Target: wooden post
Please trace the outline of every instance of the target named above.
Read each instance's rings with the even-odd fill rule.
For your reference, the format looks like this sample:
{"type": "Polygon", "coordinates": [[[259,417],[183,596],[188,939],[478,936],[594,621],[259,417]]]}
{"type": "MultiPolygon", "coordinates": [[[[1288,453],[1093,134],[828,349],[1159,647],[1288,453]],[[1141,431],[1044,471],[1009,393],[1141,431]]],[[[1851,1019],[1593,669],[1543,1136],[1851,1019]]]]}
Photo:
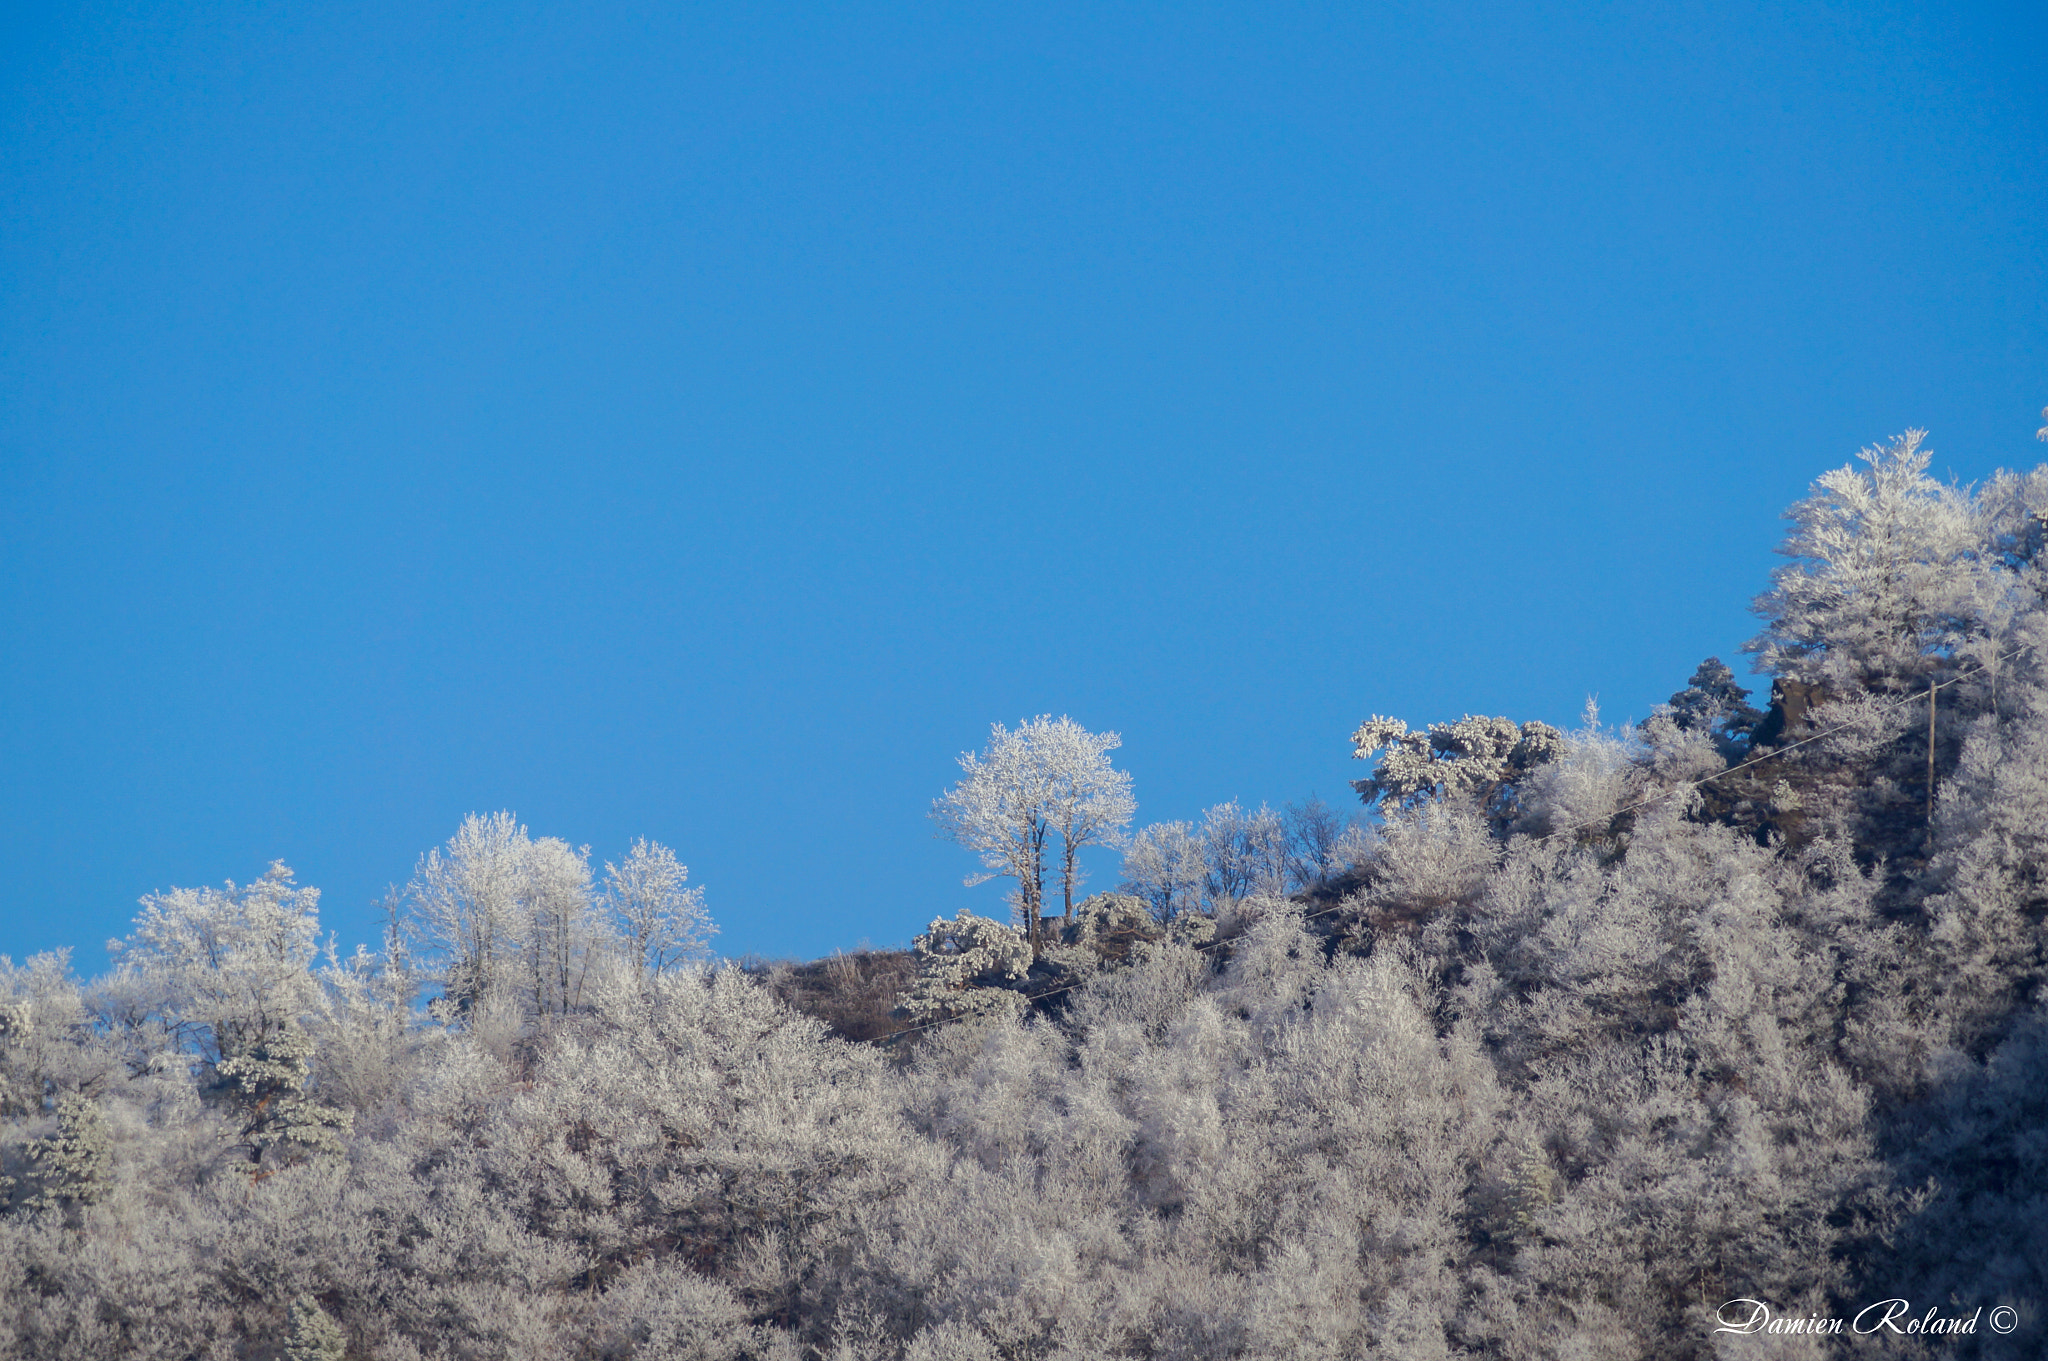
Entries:
{"type": "Polygon", "coordinates": [[[1933,824],[1933,810],[1935,790],[1935,707],[1937,686],[1931,681],[1928,696],[1929,701],[1927,738],[1928,742],[1928,767],[1926,800],[1928,825],[1931,831],[1933,824]]]}

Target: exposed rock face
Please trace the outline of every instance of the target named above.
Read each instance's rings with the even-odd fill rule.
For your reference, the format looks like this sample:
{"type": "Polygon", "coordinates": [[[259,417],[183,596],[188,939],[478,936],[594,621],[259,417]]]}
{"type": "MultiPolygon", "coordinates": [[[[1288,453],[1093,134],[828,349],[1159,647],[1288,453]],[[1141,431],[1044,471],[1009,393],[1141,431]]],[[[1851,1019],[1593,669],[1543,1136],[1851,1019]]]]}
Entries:
{"type": "Polygon", "coordinates": [[[1790,680],[1783,677],[1773,680],[1771,701],[1768,712],[1752,738],[1753,750],[1776,746],[1808,736],[1813,729],[1813,712],[1836,697],[1824,683],[1790,680]]]}

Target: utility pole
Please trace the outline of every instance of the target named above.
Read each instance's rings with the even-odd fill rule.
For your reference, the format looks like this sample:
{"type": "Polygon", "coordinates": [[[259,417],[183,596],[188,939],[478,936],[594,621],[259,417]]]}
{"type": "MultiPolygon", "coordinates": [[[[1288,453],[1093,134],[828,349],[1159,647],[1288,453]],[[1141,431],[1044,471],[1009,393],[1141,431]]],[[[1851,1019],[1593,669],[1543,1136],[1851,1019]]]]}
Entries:
{"type": "Polygon", "coordinates": [[[1937,685],[1931,681],[1928,693],[1927,763],[1926,814],[1931,836],[1933,824],[1933,810],[1935,790],[1935,709],[1937,685]]]}

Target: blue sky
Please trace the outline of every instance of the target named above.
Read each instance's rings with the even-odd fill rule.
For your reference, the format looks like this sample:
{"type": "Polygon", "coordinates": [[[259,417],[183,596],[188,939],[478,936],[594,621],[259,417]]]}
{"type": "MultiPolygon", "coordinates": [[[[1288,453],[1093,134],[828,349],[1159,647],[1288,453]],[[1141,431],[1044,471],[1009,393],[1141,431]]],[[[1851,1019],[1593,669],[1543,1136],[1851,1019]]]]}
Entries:
{"type": "Polygon", "coordinates": [[[1609,718],[1642,717],[1711,652],[1735,660],[1790,503],[1819,472],[1912,424],[1931,428],[1937,469],[1968,481],[2048,454],[2031,438],[2048,395],[2048,111],[2042,10],[2019,5],[456,6],[16,6],[0,24],[0,906],[0,953],[75,945],[88,972],[148,890],[253,877],[279,857],[317,887],[343,944],[373,938],[373,900],[470,811],[499,809],[615,860],[636,835],[672,844],[706,888],[728,952],[802,956],[906,939],[933,915],[999,901],[924,816],[990,722],[1049,712],[1122,733],[1143,820],[1192,816],[1218,800],[1349,799],[1349,731],[1373,711],[1425,722],[1477,711],[1569,723],[1594,691],[1609,718]]]}

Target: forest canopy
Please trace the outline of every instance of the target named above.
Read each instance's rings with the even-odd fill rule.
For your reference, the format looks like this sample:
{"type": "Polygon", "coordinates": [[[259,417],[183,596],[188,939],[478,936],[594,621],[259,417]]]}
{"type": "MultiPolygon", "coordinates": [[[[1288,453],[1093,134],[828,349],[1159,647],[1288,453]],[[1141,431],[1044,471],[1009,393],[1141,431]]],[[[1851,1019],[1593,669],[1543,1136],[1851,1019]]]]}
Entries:
{"type": "Polygon", "coordinates": [[[0,961],[0,1355],[28,1358],[695,1358],[701,1361],[993,1361],[997,1358],[1711,1358],[1747,1342],[1772,1355],[2035,1356],[2048,1342],[2048,699],[2048,467],[1944,485],[1917,430],[1822,476],[1796,506],[1750,650],[1770,689],[1756,696],[1710,657],[1640,726],[1573,730],[1505,716],[1366,717],[1353,735],[1359,805],[1214,806],[1198,821],[1138,825],[1116,738],[1047,715],[992,734],[933,809],[940,830],[1015,884],[1013,920],[942,913],[912,948],[781,967],[715,961],[706,895],[670,848],[641,840],[615,865],[498,813],[473,815],[418,862],[379,948],[343,955],[320,939],[317,893],[277,863],[250,882],[151,894],[102,978],[78,979],[63,953],[0,961]],[[2008,1308],[2016,1332],[1745,1337],[1725,1331],[1729,1301],[1760,1302],[1780,1318],[1844,1318],[1891,1297],[1960,1317],[2008,1308]],[[1120,846],[1122,882],[1084,896],[1076,849],[1120,846]]]}

